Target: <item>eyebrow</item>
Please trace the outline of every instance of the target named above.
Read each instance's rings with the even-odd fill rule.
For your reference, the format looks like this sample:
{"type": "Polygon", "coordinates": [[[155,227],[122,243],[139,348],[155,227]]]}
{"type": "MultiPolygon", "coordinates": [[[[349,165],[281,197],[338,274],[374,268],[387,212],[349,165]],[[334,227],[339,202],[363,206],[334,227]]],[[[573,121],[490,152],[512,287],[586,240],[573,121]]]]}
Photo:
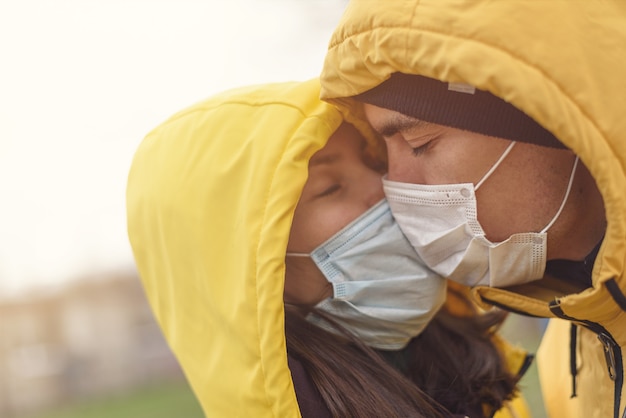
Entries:
{"type": "Polygon", "coordinates": [[[406,130],[411,129],[432,127],[434,124],[409,116],[400,113],[396,113],[391,118],[387,120],[379,127],[374,127],[379,134],[384,137],[389,137],[406,130]]]}
{"type": "Polygon", "coordinates": [[[331,164],[339,160],[341,155],[338,153],[333,153],[333,154],[315,157],[314,155],[309,162],[309,166],[312,167],[312,166],[327,165],[331,164]]]}

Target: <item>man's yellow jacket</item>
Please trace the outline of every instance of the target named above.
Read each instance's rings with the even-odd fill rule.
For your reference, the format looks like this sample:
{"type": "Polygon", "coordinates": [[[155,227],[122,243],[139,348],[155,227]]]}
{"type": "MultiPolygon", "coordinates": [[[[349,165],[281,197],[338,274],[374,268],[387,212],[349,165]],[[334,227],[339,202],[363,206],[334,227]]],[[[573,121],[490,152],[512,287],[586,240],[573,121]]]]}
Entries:
{"type": "Polygon", "coordinates": [[[358,107],[348,98],[373,88],[395,72],[421,75],[447,82],[468,83],[508,101],[534,119],[578,155],[595,179],[604,200],[607,222],[606,233],[593,267],[590,287],[573,290],[548,278],[512,289],[477,288],[473,291],[481,301],[525,314],[558,319],[551,320],[538,353],[538,366],[549,417],[626,418],[626,387],[624,383],[624,349],[626,341],[626,87],[626,1],[510,0],[495,1],[485,0],[352,0],[331,40],[321,78],[322,98],[358,115],[358,107]]]}

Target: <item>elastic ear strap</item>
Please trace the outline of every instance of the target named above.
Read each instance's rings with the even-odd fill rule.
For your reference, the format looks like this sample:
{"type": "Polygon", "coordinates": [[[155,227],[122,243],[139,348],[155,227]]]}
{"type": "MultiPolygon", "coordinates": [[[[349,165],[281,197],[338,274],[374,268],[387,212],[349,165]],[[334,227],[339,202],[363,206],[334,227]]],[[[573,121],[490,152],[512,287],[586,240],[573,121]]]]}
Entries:
{"type": "Polygon", "coordinates": [[[495,170],[501,163],[511,150],[513,146],[514,146],[516,142],[512,141],[507,148],[496,162],[490,169],[476,185],[475,184],[474,190],[478,190],[478,189],[484,182],[495,170]]]}
{"type": "Polygon", "coordinates": [[[288,252],[287,251],[286,256],[301,257],[310,257],[310,254],[304,253],[288,252]]]}
{"type": "Polygon", "coordinates": [[[574,179],[579,158],[580,157],[576,156],[570,176],[568,184],[565,195],[559,209],[556,214],[553,218],[549,223],[541,232],[542,233],[546,232],[554,223],[558,218],[562,211],[566,203],[572,187],[573,183],[573,179],[574,179]]]}

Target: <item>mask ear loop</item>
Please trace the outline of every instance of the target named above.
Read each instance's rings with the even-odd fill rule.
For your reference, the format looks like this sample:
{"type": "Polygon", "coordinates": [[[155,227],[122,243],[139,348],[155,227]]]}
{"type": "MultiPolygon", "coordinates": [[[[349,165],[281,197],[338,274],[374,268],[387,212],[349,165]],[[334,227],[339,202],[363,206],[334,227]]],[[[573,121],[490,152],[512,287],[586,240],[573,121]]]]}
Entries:
{"type": "Polygon", "coordinates": [[[512,141],[507,148],[496,162],[490,169],[474,187],[475,192],[484,182],[495,170],[509,153],[513,147],[515,145],[516,141],[512,141]]]}
{"type": "Polygon", "coordinates": [[[286,256],[301,257],[310,257],[310,254],[304,253],[288,252],[287,251],[286,256]]]}
{"type": "Polygon", "coordinates": [[[556,214],[549,223],[544,229],[539,232],[544,234],[556,221],[564,208],[570,193],[573,183],[573,179],[574,179],[579,158],[580,157],[576,156],[570,176],[568,184],[565,195],[559,208],[556,214]]]}

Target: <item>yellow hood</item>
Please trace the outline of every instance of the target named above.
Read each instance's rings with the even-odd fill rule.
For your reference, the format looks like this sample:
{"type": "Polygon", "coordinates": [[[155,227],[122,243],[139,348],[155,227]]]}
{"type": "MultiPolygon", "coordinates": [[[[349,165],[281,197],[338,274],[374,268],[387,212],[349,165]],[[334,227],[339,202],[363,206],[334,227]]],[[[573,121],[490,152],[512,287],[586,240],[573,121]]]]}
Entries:
{"type": "MultiPolygon", "coordinates": [[[[605,237],[593,268],[593,286],[581,292],[560,291],[540,287],[545,281],[511,291],[481,287],[473,290],[480,298],[532,315],[554,317],[553,309],[557,304],[561,316],[599,324],[613,336],[619,346],[626,347],[626,278],[624,273],[626,262],[626,112],[626,2],[620,1],[508,0],[504,1],[408,0],[351,0],[331,40],[321,77],[322,98],[361,118],[359,105],[349,98],[377,86],[395,72],[418,74],[443,81],[468,83],[508,101],[540,123],[577,154],[592,174],[603,196],[608,224],[605,237]]],[[[595,335],[579,344],[593,345],[599,362],[590,374],[609,381],[601,345],[595,335]]],[[[568,341],[563,341],[562,359],[568,359],[568,341]]],[[[588,383],[589,393],[593,393],[595,378],[584,380],[588,383]]],[[[607,388],[605,394],[613,399],[613,389],[607,388]]],[[[626,400],[626,391],[622,390],[621,398],[626,400]]],[[[615,398],[619,404],[619,387],[615,398]]]]}
{"type": "Polygon", "coordinates": [[[136,153],[129,176],[127,194],[128,231],[140,275],[155,315],[207,416],[216,417],[297,417],[299,411],[287,363],[283,307],[284,259],[293,213],[307,176],[308,161],[343,121],[339,112],[329,105],[319,101],[319,80],[312,80],[304,83],[287,83],[232,90],[195,105],[175,115],[147,135],[136,153]]]}

